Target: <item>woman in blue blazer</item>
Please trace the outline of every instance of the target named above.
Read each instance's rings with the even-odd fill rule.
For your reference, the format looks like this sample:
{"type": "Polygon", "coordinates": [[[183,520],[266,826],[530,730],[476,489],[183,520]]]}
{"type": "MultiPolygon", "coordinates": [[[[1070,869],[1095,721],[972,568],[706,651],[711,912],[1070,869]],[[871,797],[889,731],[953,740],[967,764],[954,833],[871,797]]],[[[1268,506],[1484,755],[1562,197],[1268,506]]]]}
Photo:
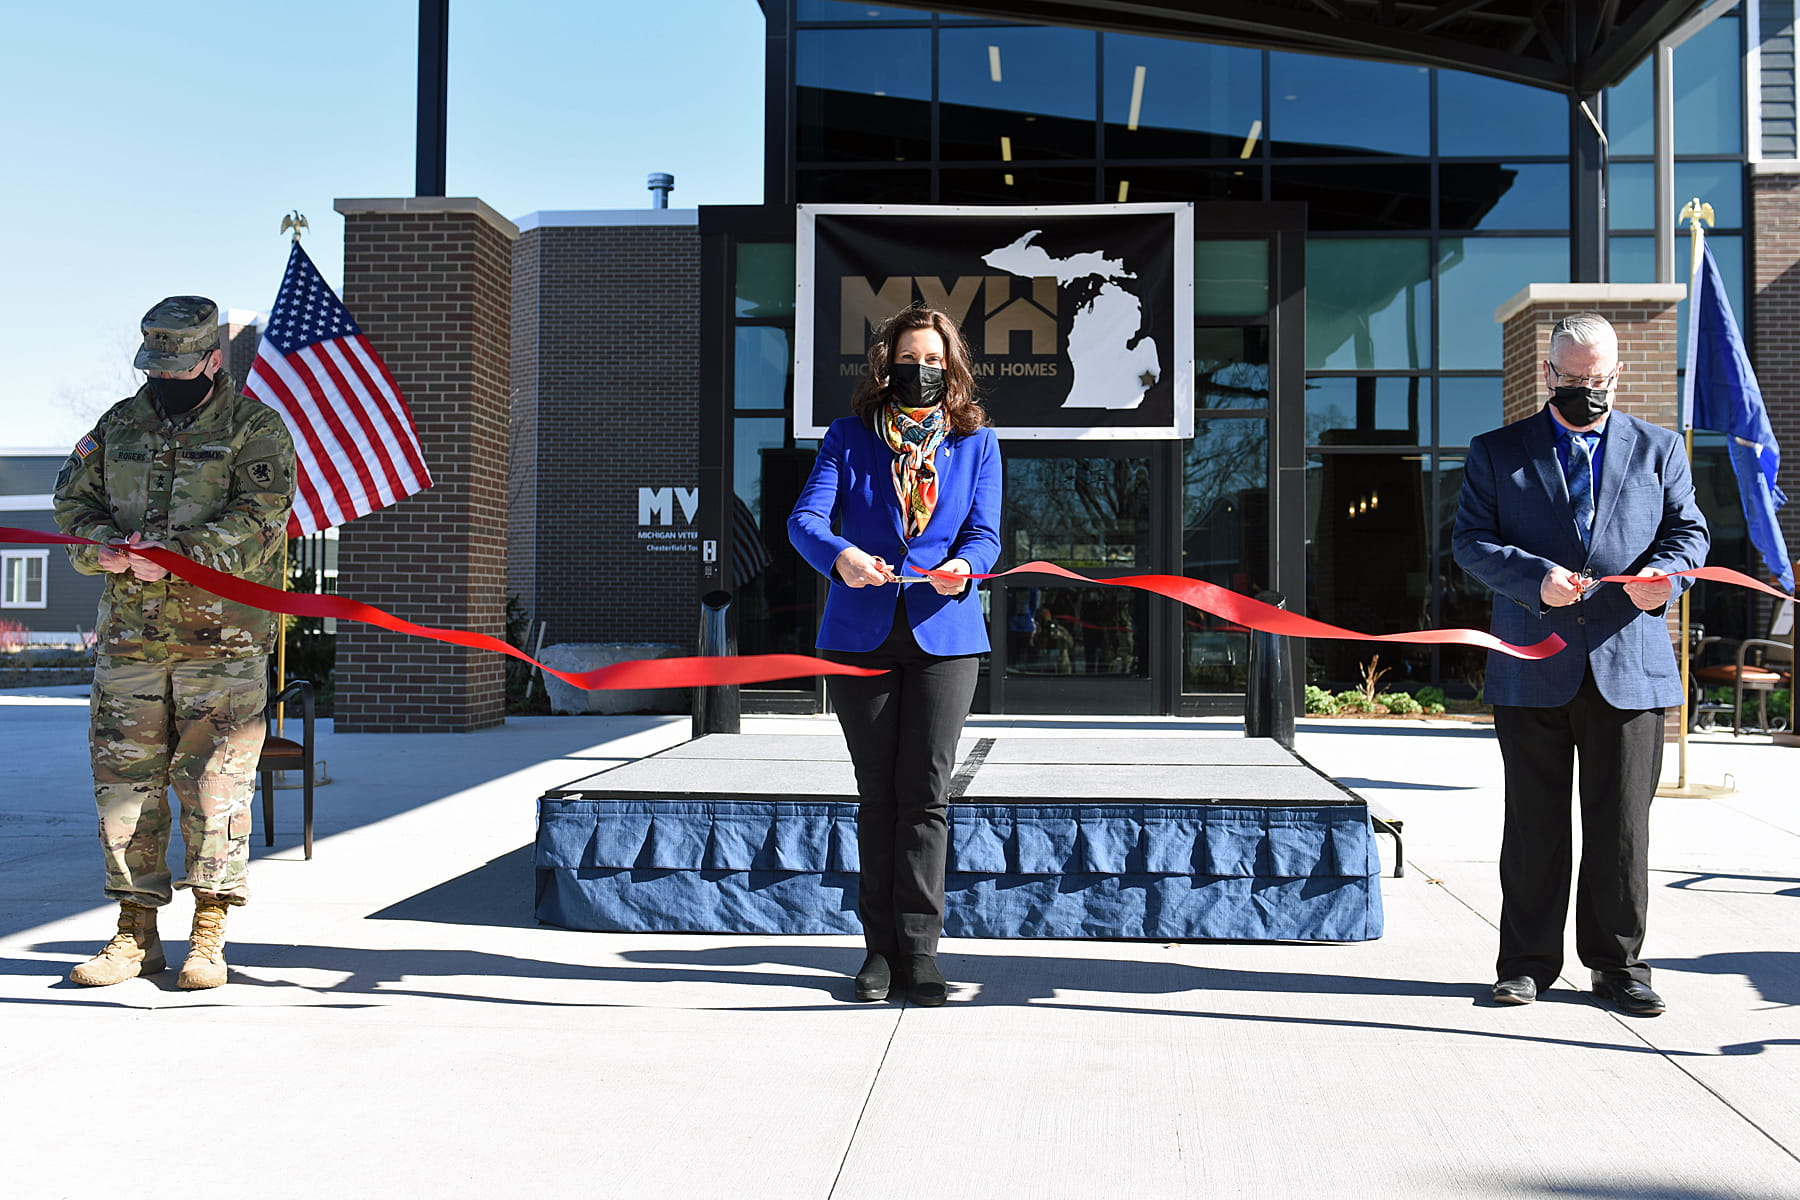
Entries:
{"type": "Polygon", "coordinates": [[[915,1004],[942,1004],[948,991],[935,957],[943,923],[948,787],[954,769],[956,744],[974,697],[979,655],[990,650],[985,619],[971,580],[925,580],[916,569],[941,569],[967,574],[988,573],[998,556],[1001,465],[996,438],[976,397],[969,350],[954,321],[941,311],[912,306],[884,322],[868,352],[870,370],[851,399],[854,415],[832,423],[788,525],[790,540],[807,562],[832,581],[815,645],[829,660],[886,670],[877,677],[832,677],[827,684],[854,764],[859,794],[859,910],[868,954],[854,981],[858,1000],[885,999],[897,972],[915,1004]]]}

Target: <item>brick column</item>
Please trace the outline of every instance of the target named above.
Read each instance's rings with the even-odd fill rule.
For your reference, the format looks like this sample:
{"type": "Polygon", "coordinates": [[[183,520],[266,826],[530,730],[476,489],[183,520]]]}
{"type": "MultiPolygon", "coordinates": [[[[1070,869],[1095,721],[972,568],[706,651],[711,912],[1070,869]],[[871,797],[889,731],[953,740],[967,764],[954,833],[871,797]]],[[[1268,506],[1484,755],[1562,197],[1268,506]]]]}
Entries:
{"type": "MultiPolygon", "coordinates": [[[[1595,311],[1610,321],[1618,335],[1622,377],[1615,403],[1618,410],[1668,429],[1679,429],[1679,393],[1677,375],[1677,306],[1686,294],[1686,284],[1535,284],[1522,291],[1495,313],[1503,325],[1503,419],[1510,424],[1540,409],[1547,399],[1539,365],[1548,358],[1550,333],[1559,319],[1574,312],[1595,311]]],[[[1675,707],[1665,714],[1665,741],[1674,741],[1679,735],[1681,709],[1675,707]]],[[[1666,614],[1672,642],[1679,639],[1679,607],[1671,603],[1666,614]]]]}
{"type": "MultiPolygon", "coordinates": [[[[474,198],[339,199],[334,206],[346,218],[343,300],[391,371],[410,407],[434,487],[341,528],[340,591],[417,623],[503,636],[505,604],[512,245],[518,230],[489,206],[474,198]]],[[[466,732],[504,722],[504,656],[344,622],[337,633],[336,727],[339,732],[466,732]]]]}
{"type": "MultiPolygon", "coordinates": [[[[1783,468],[1778,481],[1792,499],[1777,514],[1791,558],[1800,553],[1800,474],[1792,465],[1800,462],[1800,161],[1753,163],[1753,279],[1748,314],[1739,314],[1774,435],[1783,452],[1783,468]]],[[[1759,603],[1758,619],[1764,623],[1757,636],[1765,635],[1770,606],[1759,603]]],[[[1760,557],[1752,550],[1752,563],[1746,568],[1763,578],[1760,557]]]]}

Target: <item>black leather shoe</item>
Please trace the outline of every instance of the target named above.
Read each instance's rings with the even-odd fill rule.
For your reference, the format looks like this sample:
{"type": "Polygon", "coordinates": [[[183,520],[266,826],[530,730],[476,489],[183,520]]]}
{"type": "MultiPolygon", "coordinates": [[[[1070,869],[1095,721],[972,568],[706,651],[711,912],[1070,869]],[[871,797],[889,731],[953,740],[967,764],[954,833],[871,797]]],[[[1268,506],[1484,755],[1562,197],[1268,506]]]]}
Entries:
{"type": "Polygon", "coordinates": [[[862,966],[855,977],[855,996],[858,1001],[878,1001],[888,998],[891,985],[891,969],[888,959],[883,954],[871,952],[867,956],[862,966]]]}
{"type": "Polygon", "coordinates": [[[915,954],[907,958],[908,982],[908,997],[913,1003],[923,1007],[941,1006],[947,998],[947,983],[931,954],[915,954]]]}
{"type": "Polygon", "coordinates": [[[1593,977],[1593,994],[1610,1001],[1624,1013],[1639,1016],[1656,1016],[1666,1011],[1666,1003],[1649,985],[1628,977],[1610,977],[1595,973],[1593,977]]]}
{"type": "Polygon", "coordinates": [[[1534,980],[1529,977],[1515,977],[1500,980],[1492,986],[1492,999],[1496,1004],[1507,1005],[1526,1005],[1534,1002],[1539,994],[1534,980]]]}

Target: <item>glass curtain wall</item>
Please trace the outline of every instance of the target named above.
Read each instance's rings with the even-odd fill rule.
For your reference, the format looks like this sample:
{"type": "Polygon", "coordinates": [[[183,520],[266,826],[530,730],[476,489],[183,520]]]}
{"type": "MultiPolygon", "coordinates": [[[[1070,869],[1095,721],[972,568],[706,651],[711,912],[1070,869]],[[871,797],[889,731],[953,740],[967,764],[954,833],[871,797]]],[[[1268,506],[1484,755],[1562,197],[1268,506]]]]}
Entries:
{"type": "MultiPolygon", "coordinates": [[[[1197,433],[1184,458],[1181,569],[1248,591],[1268,576],[1252,547],[1267,483],[1267,345],[1255,319],[1207,308],[1241,301],[1219,283],[1242,278],[1261,250],[1206,244],[1206,201],[1304,201],[1308,206],[1306,292],[1307,612],[1370,632],[1486,623],[1486,595],[1450,562],[1449,537],[1468,439],[1501,423],[1501,345],[1495,310],[1528,284],[1570,279],[1570,120],[1566,100],[1552,93],[1462,72],[936,15],[923,9],[796,0],[794,177],[800,202],[1015,203],[1190,201],[1197,203],[1197,433]]],[[[1711,201],[1721,221],[1712,243],[1741,314],[1746,249],[1740,19],[1725,17],[1677,51],[1677,192],[1711,201]]],[[[1612,153],[1609,181],[1613,281],[1651,280],[1649,70],[1646,65],[1604,99],[1612,153]]],[[[1184,636],[1184,692],[1241,687],[1239,638],[1195,613],[1184,636]]],[[[1392,685],[1476,685],[1480,663],[1421,648],[1384,657],[1392,685]]],[[[1336,688],[1353,683],[1370,653],[1352,644],[1309,642],[1309,679],[1336,688]]]]}

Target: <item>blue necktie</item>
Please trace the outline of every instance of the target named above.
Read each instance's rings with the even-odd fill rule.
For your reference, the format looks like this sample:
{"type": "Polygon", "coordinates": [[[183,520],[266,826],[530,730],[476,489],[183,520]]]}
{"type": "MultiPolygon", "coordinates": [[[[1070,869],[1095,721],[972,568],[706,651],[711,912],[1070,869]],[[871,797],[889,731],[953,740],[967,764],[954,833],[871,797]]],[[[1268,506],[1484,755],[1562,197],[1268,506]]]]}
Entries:
{"type": "Polygon", "coordinates": [[[1570,434],[1568,442],[1567,485],[1576,525],[1585,547],[1590,544],[1595,511],[1593,496],[1592,449],[1588,439],[1579,434],[1570,434]]]}

